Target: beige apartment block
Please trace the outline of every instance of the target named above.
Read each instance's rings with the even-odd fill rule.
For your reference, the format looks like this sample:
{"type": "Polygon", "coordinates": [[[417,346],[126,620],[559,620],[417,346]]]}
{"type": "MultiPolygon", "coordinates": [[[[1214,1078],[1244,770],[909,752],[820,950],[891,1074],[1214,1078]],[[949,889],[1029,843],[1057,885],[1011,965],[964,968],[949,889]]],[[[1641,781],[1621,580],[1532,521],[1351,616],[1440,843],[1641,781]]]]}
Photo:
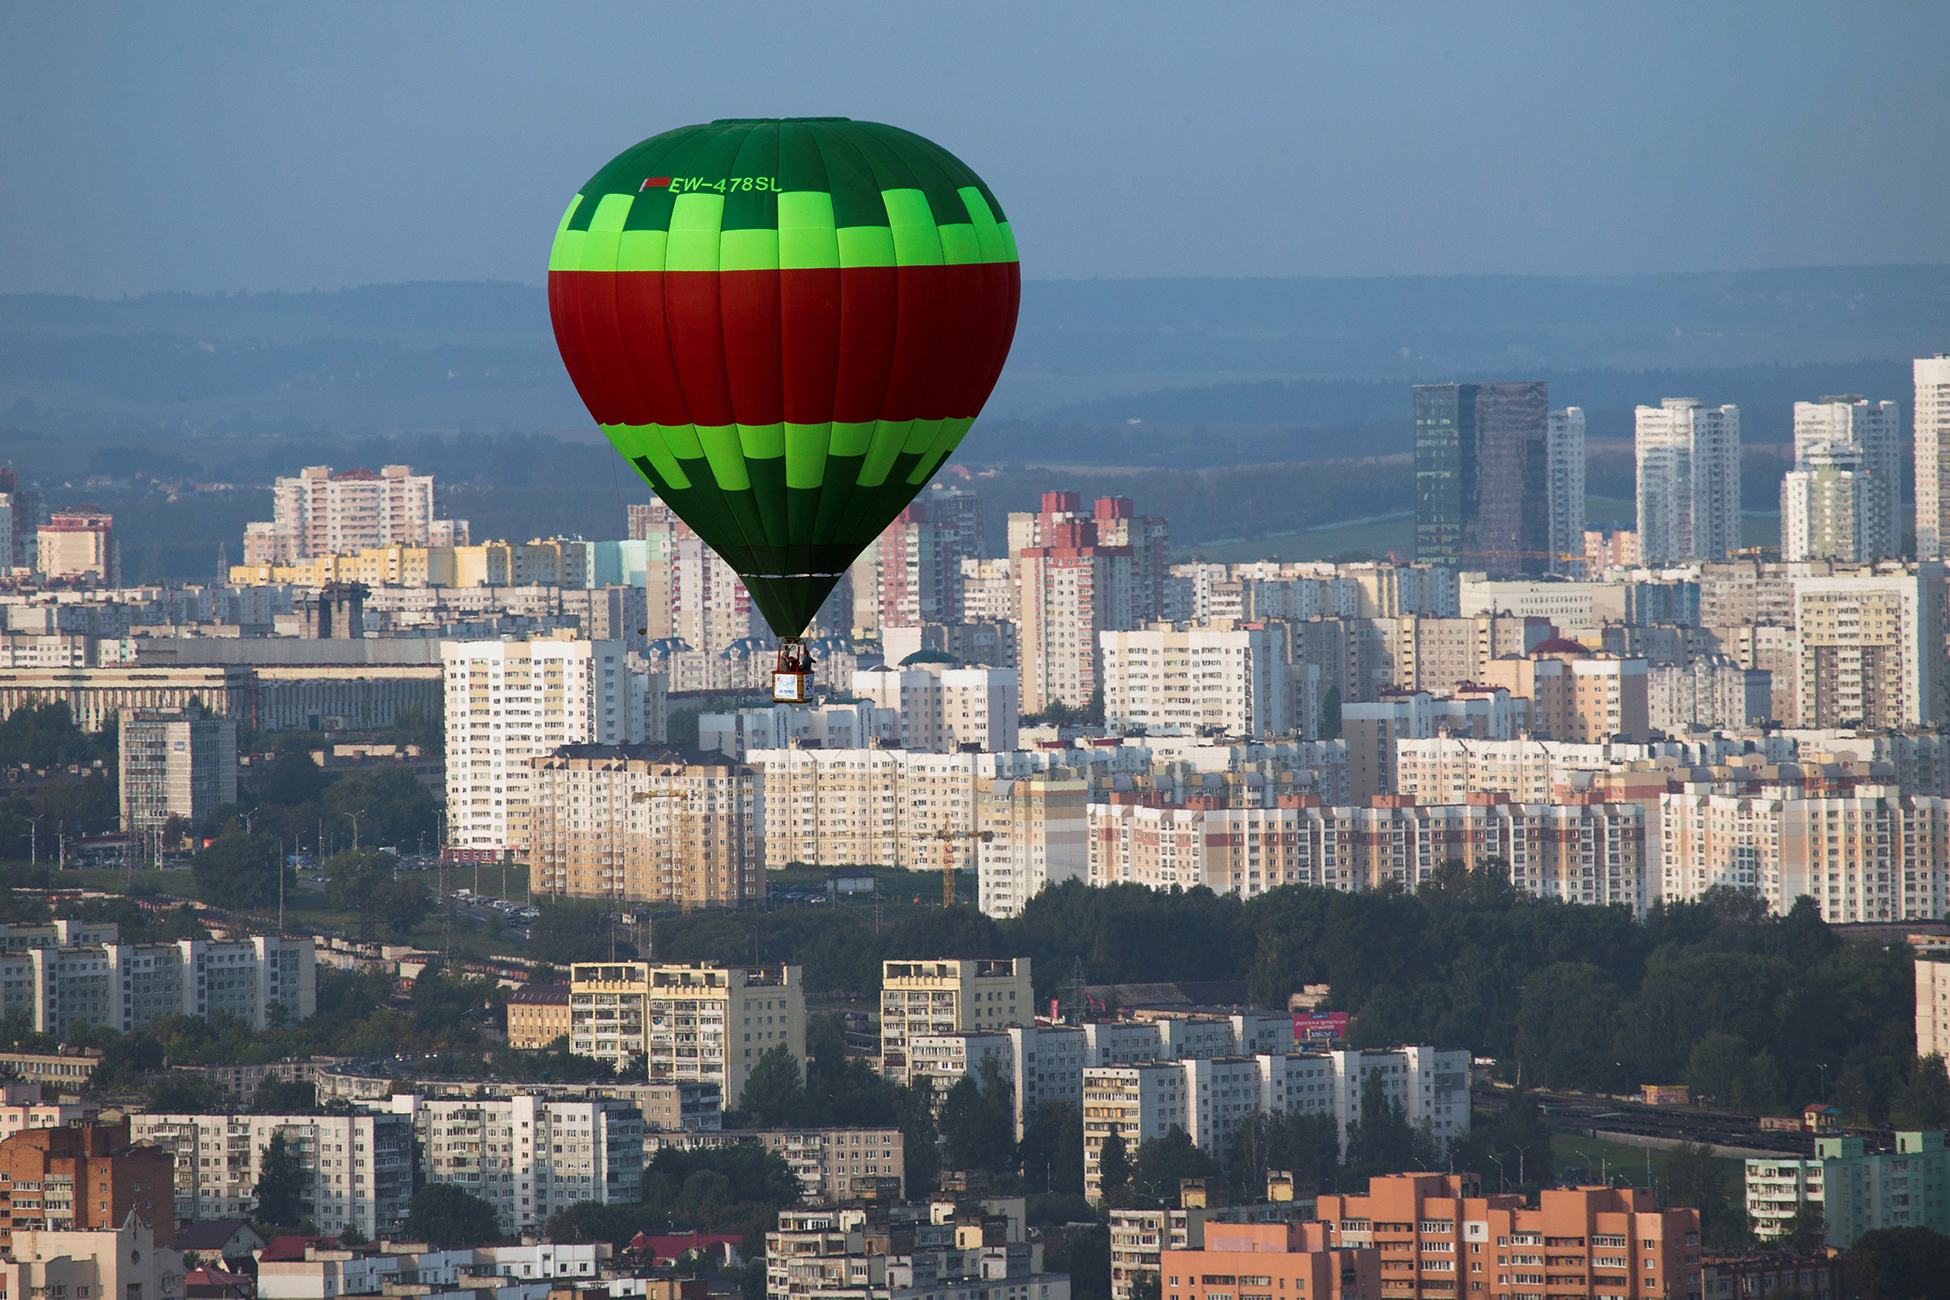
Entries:
{"type": "Polygon", "coordinates": [[[989,838],[976,842],[979,910],[1000,919],[1019,914],[1025,904],[1046,886],[1087,875],[1087,825],[1088,783],[1066,769],[1014,779],[977,778],[978,829],[989,838]]]}
{"type": "Polygon", "coordinates": [[[1827,792],[1801,783],[1747,780],[1737,783],[1689,783],[1682,792],[1663,795],[1659,809],[1662,895],[1670,901],[1695,899],[1717,885],[1759,894],[1777,914],[1786,914],[1801,895],[1811,896],[1829,924],[1940,918],[1950,906],[1950,799],[1902,796],[1894,786],[1840,784],[1827,792]]]}
{"type": "Polygon", "coordinates": [[[767,868],[780,869],[795,862],[817,865],[889,864],[906,869],[939,870],[946,852],[960,867],[974,863],[974,851],[965,833],[974,831],[978,754],[866,749],[788,749],[752,751],[746,759],[764,774],[767,868]],[[945,842],[936,837],[945,828],[954,838],[945,842]]]}
{"type": "Polygon", "coordinates": [[[1205,887],[1247,898],[1287,884],[1307,884],[1358,893],[1395,880],[1411,890],[1451,858],[1473,865],[1488,857],[1507,862],[1514,885],[1537,896],[1589,903],[1622,903],[1641,911],[1649,900],[1646,875],[1647,818],[1643,804],[1599,801],[1600,796],[1584,796],[1576,803],[1513,803],[1503,794],[1479,794],[1460,805],[1420,806],[1407,796],[1380,797],[1375,807],[1323,807],[1308,796],[1289,796],[1284,807],[1265,809],[1156,808],[1128,805],[1090,805],[1090,883],[1138,883],[1154,889],[1205,887]]]}
{"type": "Polygon", "coordinates": [[[1030,958],[1017,958],[884,962],[881,1001],[882,1072],[903,1077],[908,1067],[909,1037],[995,1030],[1033,1023],[1034,1013],[1030,958]]]}
{"type": "Polygon", "coordinates": [[[1105,630],[1098,635],[1106,721],[1116,728],[1139,726],[1172,727],[1249,738],[1288,734],[1312,738],[1313,720],[1297,718],[1286,624],[1272,623],[1202,627],[1159,625],[1143,631],[1105,630]]]}
{"type": "Polygon", "coordinates": [[[1894,563],[1793,580],[1794,626],[1797,636],[1798,724],[1809,728],[1854,725],[1894,730],[1933,723],[1944,717],[1943,565],[1935,563],[1906,566],[1894,563]]]}
{"type": "Polygon", "coordinates": [[[409,466],[389,465],[376,472],[360,468],[335,472],[328,466],[307,467],[296,477],[279,477],[274,484],[274,520],[245,525],[245,565],[287,564],[319,555],[353,553],[363,548],[393,545],[454,547],[468,544],[467,521],[436,519],[433,476],[412,474],[409,466]]]}
{"type": "Polygon", "coordinates": [[[1641,741],[1649,738],[1650,715],[1647,660],[1597,652],[1569,639],[1555,638],[1535,647],[1528,658],[1500,658],[1485,666],[1485,682],[1531,700],[1530,730],[1541,738],[1592,743],[1614,739],[1641,741]]]}
{"type": "Polygon", "coordinates": [[[764,776],[745,764],[688,761],[682,752],[647,746],[571,746],[532,760],[530,861],[536,889],[575,897],[604,898],[689,907],[733,907],[765,898],[764,776]]]}
{"type": "Polygon", "coordinates": [[[1130,626],[1134,579],[1130,548],[1071,544],[1035,546],[1011,553],[1019,578],[1021,681],[1021,708],[1037,714],[1057,702],[1082,708],[1103,685],[1097,635],[1102,631],[1130,626]]]}
{"type": "Polygon", "coordinates": [[[1914,963],[1916,1053],[1919,1057],[1934,1055],[1950,1059],[1950,963],[1920,956],[1914,963]]]}
{"type": "Polygon", "coordinates": [[[721,1085],[726,1110],[735,1108],[751,1069],[767,1050],[784,1045],[803,1069],[806,1057],[803,977],[800,967],[724,967],[712,963],[576,962],[571,975],[571,1050],[620,1066],[647,1055],[651,1082],[703,1080],[721,1085]]]}

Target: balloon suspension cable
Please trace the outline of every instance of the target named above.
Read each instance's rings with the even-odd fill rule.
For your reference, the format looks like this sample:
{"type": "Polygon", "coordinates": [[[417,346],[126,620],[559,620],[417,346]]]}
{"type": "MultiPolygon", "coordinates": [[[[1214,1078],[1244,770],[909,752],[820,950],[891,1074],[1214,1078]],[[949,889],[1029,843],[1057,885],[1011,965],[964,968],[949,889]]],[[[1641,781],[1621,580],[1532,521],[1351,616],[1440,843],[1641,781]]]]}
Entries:
{"type": "Polygon", "coordinates": [[[773,698],[775,702],[794,703],[811,703],[814,696],[814,662],[811,651],[802,636],[781,637],[773,679],[773,698]]]}

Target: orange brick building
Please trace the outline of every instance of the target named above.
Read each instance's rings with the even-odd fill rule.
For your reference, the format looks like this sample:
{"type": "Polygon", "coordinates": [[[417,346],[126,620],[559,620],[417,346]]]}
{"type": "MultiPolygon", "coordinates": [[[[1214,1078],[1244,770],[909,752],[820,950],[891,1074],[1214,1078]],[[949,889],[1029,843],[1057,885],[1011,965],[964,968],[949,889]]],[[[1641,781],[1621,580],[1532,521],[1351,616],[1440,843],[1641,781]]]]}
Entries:
{"type": "Polygon", "coordinates": [[[1335,1248],[1328,1224],[1316,1222],[1270,1223],[1205,1222],[1203,1250],[1165,1250],[1160,1257],[1163,1300],[1379,1300],[1381,1283],[1376,1250],[1335,1248]]]}
{"type": "Polygon", "coordinates": [[[1481,1195],[1478,1176],[1419,1173],[1372,1179],[1368,1196],[1319,1196],[1318,1216],[1336,1246],[1377,1250],[1381,1300],[1702,1300],[1698,1211],[1691,1209],[1658,1209],[1650,1190],[1593,1188],[1541,1191],[1538,1208],[1528,1208],[1518,1195],[1481,1195]]]}
{"type": "Polygon", "coordinates": [[[155,1146],[131,1146],[127,1121],[118,1124],[94,1124],[22,1131],[0,1142],[0,1254],[10,1250],[14,1232],[24,1230],[62,1231],[118,1228],[132,1213],[152,1230],[158,1247],[175,1241],[174,1155],[155,1146]]]}

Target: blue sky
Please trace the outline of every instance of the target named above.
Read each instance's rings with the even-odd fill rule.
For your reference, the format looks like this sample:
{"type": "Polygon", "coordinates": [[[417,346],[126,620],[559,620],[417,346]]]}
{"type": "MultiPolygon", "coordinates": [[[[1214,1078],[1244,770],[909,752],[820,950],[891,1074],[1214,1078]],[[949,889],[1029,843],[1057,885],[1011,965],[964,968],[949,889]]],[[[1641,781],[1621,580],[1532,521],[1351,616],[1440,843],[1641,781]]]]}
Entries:
{"type": "Polygon", "coordinates": [[[1950,6],[1935,4],[1496,5],[1006,4],[163,4],[13,5],[0,20],[0,290],[118,295],[156,290],[302,289],[426,279],[542,280],[553,225],[576,185],[627,144],[675,125],[725,116],[842,115],[891,121],[935,138],[980,170],[1009,211],[1030,278],[1644,272],[1943,261],[1950,210],[1950,6]]]}

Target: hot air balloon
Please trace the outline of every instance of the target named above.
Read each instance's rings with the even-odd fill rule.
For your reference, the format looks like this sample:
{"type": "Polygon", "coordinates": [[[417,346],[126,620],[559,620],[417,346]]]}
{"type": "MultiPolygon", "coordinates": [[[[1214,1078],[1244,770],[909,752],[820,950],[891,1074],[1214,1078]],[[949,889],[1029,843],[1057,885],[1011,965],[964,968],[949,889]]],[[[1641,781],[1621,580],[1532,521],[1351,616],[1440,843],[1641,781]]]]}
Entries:
{"type": "Polygon", "coordinates": [[[801,635],[847,567],[905,507],[959,443],[992,391],[1012,340],[1020,297],[1019,265],[1012,231],[990,189],[962,162],[933,142],[894,126],[837,118],[723,120],[661,133],[619,154],[580,189],[559,224],[549,263],[549,306],[560,353],[584,403],[617,449],[680,517],[738,573],[781,645],[773,698],[804,701],[812,694],[812,662],[801,635]]]}

